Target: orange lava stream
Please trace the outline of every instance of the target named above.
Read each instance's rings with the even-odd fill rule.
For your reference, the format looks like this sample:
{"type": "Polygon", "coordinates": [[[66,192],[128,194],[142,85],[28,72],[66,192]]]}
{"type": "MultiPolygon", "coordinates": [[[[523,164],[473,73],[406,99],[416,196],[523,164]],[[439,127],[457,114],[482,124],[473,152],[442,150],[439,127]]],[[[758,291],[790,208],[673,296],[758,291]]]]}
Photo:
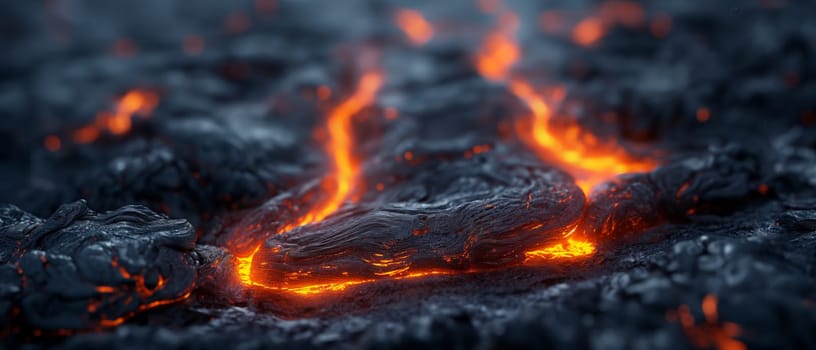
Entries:
{"type": "MultiPolygon", "coordinates": [[[[333,174],[324,181],[324,189],[331,194],[328,198],[317,204],[297,220],[281,228],[277,233],[283,233],[302,226],[321,221],[337,210],[350,193],[356,180],[359,171],[356,162],[353,158],[353,131],[351,125],[352,117],[366,106],[373,102],[377,92],[383,84],[383,73],[371,71],[364,74],[355,93],[331,111],[328,117],[328,127],[329,141],[326,146],[327,152],[331,155],[333,166],[333,174]]],[[[252,262],[261,245],[259,245],[250,255],[237,258],[238,278],[245,285],[259,285],[251,279],[252,262]]]]}
{"type": "Polygon", "coordinates": [[[520,125],[519,130],[528,134],[534,142],[536,151],[543,157],[556,163],[572,174],[585,194],[589,194],[593,187],[618,175],[626,173],[649,171],[657,165],[653,162],[648,160],[640,160],[630,157],[625,150],[613,143],[599,144],[595,138],[589,134],[582,135],[582,131],[578,125],[570,125],[564,130],[556,130],[550,126],[552,111],[544,98],[535,92],[529,84],[520,80],[512,80],[509,85],[512,93],[526,104],[533,114],[532,129],[525,124],[520,125]]]}
{"type": "Polygon", "coordinates": [[[595,252],[595,245],[590,242],[571,238],[567,238],[566,242],[558,244],[542,249],[525,252],[526,262],[534,260],[547,260],[582,257],[590,255],[595,252]]]}
{"type": "MultiPolygon", "coordinates": [[[[584,132],[578,124],[563,127],[550,125],[552,111],[548,100],[534,90],[530,84],[521,79],[510,77],[511,69],[521,57],[521,51],[515,39],[519,18],[513,13],[505,11],[499,14],[499,24],[497,29],[487,35],[476,56],[475,67],[483,77],[492,81],[506,83],[509,90],[531,110],[533,117],[520,120],[521,137],[542,157],[561,167],[573,175],[579,187],[587,194],[595,186],[619,174],[652,170],[656,166],[654,162],[632,158],[621,146],[614,143],[600,143],[594,135],[584,132]]],[[[347,100],[332,111],[328,119],[330,141],[327,147],[333,158],[334,172],[327,190],[331,190],[332,195],[293,223],[285,226],[279,233],[286,232],[297,227],[320,221],[338,209],[350,192],[358,172],[356,165],[352,157],[353,141],[350,123],[353,115],[372,102],[382,82],[382,76],[377,73],[368,73],[362,79],[358,90],[347,100]]],[[[324,293],[345,291],[348,287],[384,280],[399,280],[476,271],[461,271],[438,269],[423,271],[412,270],[404,266],[379,274],[383,278],[355,279],[311,284],[294,287],[271,286],[253,281],[251,274],[252,261],[260,246],[249,256],[238,258],[238,275],[244,285],[307,296],[324,293]]],[[[596,244],[576,234],[577,225],[564,233],[562,242],[549,246],[525,252],[524,264],[535,265],[542,261],[569,260],[590,256],[596,252],[596,244]]],[[[422,44],[432,37],[433,31],[418,11],[402,10],[397,13],[397,23],[413,43],[422,44]]]]}
{"type": "Polygon", "coordinates": [[[337,210],[350,192],[358,174],[358,169],[352,154],[353,148],[353,132],[351,126],[352,117],[366,106],[372,103],[376,94],[383,82],[383,75],[378,72],[368,72],[361,78],[359,86],[355,93],[331,112],[328,119],[329,142],[326,149],[331,155],[335,173],[329,177],[329,182],[323,186],[332,193],[330,197],[313,208],[294,223],[286,225],[278,232],[283,233],[304,225],[320,221],[337,210]]]}
{"type": "MultiPolygon", "coordinates": [[[[653,161],[633,159],[622,147],[614,143],[601,143],[593,134],[585,132],[577,123],[556,129],[550,124],[552,117],[552,110],[547,100],[525,81],[518,78],[511,78],[511,69],[521,57],[521,51],[515,37],[518,21],[517,16],[511,12],[500,13],[498,28],[487,35],[476,56],[476,69],[485,78],[492,81],[507,83],[509,90],[531,110],[532,118],[518,120],[517,128],[522,139],[543,158],[566,170],[574,177],[578,185],[587,196],[595,186],[621,174],[635,172],[649,171],[657,165],[653,161]]],[[[564,234],[565,242],[547,248],[530,251],[526,253],[528,260],[535,258],[555,259],[587,256],[595,253],[595,245],[591,242],[572,237],[575,229],[564,234]]],[[[586,32],[598,31],[598,33],[581,33],[586,42],[598,40],[603,33],[590,27],[586,32]]]]}
{"type": "Polygon", "coordinates": [[[542,157],[559,165],[574,176],[577,183],[587,195],[595,185],[624,173],[648,171],[656,166],[655,162],[634,159],[621,147],[613,143],[600,144],[598,139],[591,134],[583,131],[579,125],[570,125],[558,131],[550,125],[552,111],[546,99],[535,91],[530,84],[521,79],[510,77],[511,68],[521,57],[521,51],[516,41],[515,34],[518,24],[517,16],[511,12],[504,12],[499,18],[498,28],[486,36],[482,46],[476,54],[476,69],[485,78],[492,81],[508,83],[510,91],[530,109],[533,115],[532,122],[522,119],[518,128],[522,137],[531,140],[532,146],[542,157]]]}
{"type": "Polygon", "coordinates": [[[72,136],[74,141],[81,144],[90,143],[98,139],[102,132],[106,131],[114,135],[122,135],[130,131],[132,124],[132,118],[136,115],[140,115],[147,118],[158,103],[159,98],[157,94],[151,91],[139,90],[131,90],[117,100],[115,108],[111,111],[105,111],[98,114],[94,122],[75,131],[72,136]]]}
{"type": "Polygon", "coordinates": [[[433,38],[434,32],[432,25],[427,21],[419,11],[408,9],[401,9],[396,12],[395,20],[397,25],[405,34],[411,42],[413,44],[418,46],[425,44],[433,38]]]}
{"type": "MultiPolygon", "coordinates": [[[[382,76],[378,73],[368,73],[362,78],[358,90],[347,100],[332,111],[328,119],[330,140],[328,147],[333,157],[335,168],[333,191],[331,197],[292,224],[286,225],[279,233],[285,232],[298,227],[322,220],[337,209],[350,192],[358,172],[352,156],[353,143],[351,128],[351,117],[366,105],[371,103],[382,82],[382,76]]],[[[385,280],[405,280],[437,275],[448,275],[460,273],[464,271],[446,270],[413,271],[405,267],[398,267],[394,270],[381,273],[382,278],[360,279],[351,279],[335,282],[322,283],[318,282],[304,286],[292,287],[272,286],[254,281],[251,274],[254,256],[261,248],[260,244],[250,255],[237,258],[237,267],[239,280],[243,285],[257,287],[273,291],[291,293],[304,296],[345,291],[349,287],[385,280]]],[[[527,252],[525,262],[534,262],[544,260],[566,259],[584,256],[594,253],[595,247],[590,243],[574,239],[570,239],[543,249],[527,252]]],[[[565,235],[566,237],[573,233],[574,229],[565,235]]]]}

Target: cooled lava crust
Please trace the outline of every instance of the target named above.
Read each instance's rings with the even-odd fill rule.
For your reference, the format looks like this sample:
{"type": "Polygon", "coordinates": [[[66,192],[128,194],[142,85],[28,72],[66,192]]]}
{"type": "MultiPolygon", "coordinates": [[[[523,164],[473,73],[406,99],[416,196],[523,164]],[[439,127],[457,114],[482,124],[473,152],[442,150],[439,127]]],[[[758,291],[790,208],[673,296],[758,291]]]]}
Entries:
{"type": "Polygon", "coordinates": [[[701,1],[658,4],[626,1],[443,1],[138,1],[61,0],[7,4],[0,15],[0,116],[0,268],[0,321],[3,347],[120,348],[567,348],[632,349],[675,348],[816,348],[816,116],[816,5],[805,1],[701,1]],[[616,174],[598,182],[595,173],[616,174]]]}

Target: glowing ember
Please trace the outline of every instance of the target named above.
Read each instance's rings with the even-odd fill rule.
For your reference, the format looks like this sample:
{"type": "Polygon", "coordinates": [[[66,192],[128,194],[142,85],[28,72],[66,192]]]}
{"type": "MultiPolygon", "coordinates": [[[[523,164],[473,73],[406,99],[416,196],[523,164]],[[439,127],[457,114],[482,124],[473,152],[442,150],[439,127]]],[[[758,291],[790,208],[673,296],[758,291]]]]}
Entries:
{"type": "Polygon", "coordinates": [[[710,118],[710,112],[708,108],[702,107],[697,110],[696,117],[698,121],[702,123],[707,122],[710,118]]]}
{"type": "Polygon", "coordinates": [[[560,243],[543,249],[525,252],[525,255],[528,260],[539,259],[544,259],[548,260],[564,258],[572,258],[585,256],[593,254],[595,251],[595,246],[590,242],[570,238],[564,243],[560,243]]]}
{"type": "Polygon", "coordinates": [[[742,331],[738,325],[730,322],[718,322],[717,300],[716,296],[712,294],[708,294],[703,299],[701,305],[701,309],[705,318],[705,323],[700,324],[696,324],[694,316],[687,305],[681,305],[676,312],[671,311],[667,314],[667,318],[671,321],[679,321],[694,346],[698,348],[710,348],[715,347],[720,350],[746,350],[745,344],[734,338],[740,335],[742,331]]]}
{"type": "Polygon", "coordinates": [[[588,47],[597,44],[602,39],[606,32],[604,24],[600,19],[593,17],[588,17],[577,24],[573,30],[572,37],[573,41],[579,45],[588,47]]]}
{"type": "Polygon", "coordinates": [[[515,33],[518,27],[518,20],[515,14],[507,13],[500,18],[498,29],[488,34],[485,39],[482,46],[477,54],[476,68],[480,74],[486,78],[494,81],[498,81],[506,78],[509,73],[510,69],[519,59],[521,55],[520,51],[515,41],[515,33]]]}
{"type": "Polygon", "coordinates": [[[432,39],[434,33],[433,28],[425,19],[421,13],[415,10],[407,9],[401,9],[396,12],[396,22],[399,27],[406,35],[411,42],[415,45],[423,45],[432,39]]]}
{"type": "Polygon", "coordinates": [[[60,150],[61,146],[61,140],[58,136],[52,135],[48,135],[44,140],[44,145],[46,149],[52,152],[56,152],[60,150]]]}
{"type": "Polygon", "coordinates": [[[251,270],[253,259],[255,255],[260,249],[261,245],[258,245],[252,252],[252,253],[245,257],[237,257],[237,264],[238,276],[241,283],[245,285],[252,285],[253,283],[251,276],[251,270]]]}
{"type": "Polygon", "coordinates": [[[131,90],[117,100],[115,108],[111,111],[104,111],[98,114],[94,122],[75,131],[72,136],[74,141],[81,144],[90,143],[96,140],[104,131],[114,135],[122,135],[130,131],[132,124],[132,118],[137,115],[147,118],[158,103],[158,95],[153,92],[142,90],[131,90]]]}
{"type": "MultiPolygon", "coordinates": [[[[375,282],[378,280],[374,279],[360,279],[358,280],[348,280],[339,282],[325,283],[320,283],[290,288],[274,287],[256,283],[255,285],[266,289],[292,293],[303,295],[311,295],[328,293],[333,292],[341,292],[350,287],[375,282]]],[[[434,271],[420,272],[390,278],[393,280],[403,280],[438,275],[445,275],[450,274],[453,272],[443,271],[434,271]]]]}

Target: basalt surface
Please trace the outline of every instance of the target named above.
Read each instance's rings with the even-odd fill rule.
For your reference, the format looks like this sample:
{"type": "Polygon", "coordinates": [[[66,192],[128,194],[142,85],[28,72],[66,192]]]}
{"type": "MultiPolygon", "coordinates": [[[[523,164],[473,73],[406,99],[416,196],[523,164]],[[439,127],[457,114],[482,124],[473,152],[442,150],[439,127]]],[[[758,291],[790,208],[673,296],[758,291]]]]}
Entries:
{"type": "Polygon", "coordinates": [[[3,348],[187,348],[587,348],[610,349],[699,348],[816,348],[816,129],[816,7],[807,1],[699,1],[658,4],[623,1],[503,1],[501,10],[518,16],[514,37],[523,54],[513,66],[513,79],[524,78],[545,96],[555,124],[581,125],[587,144],[611,142],[629,155],[655,163],[649,170],[612,177],[585,194],[576,173],[552,160],[569,149],[545,155],[520,136],[517,122],[540,110],[479,69],[477,53],[502,16],[486,2],[309,1],[14,1],[0,16],[0,159],[0,287],[0,319],[3,348]],[[314,222],[292,225],[340,190],[338,159],[349,156],[354,181],[334,211],[314,222]],[[420,12],[433,27],[432,37],[419,46],[394,16],[407,7],[420,12]],[[339,106],[354,99],[362,76],[376,69],[384,78],[371,100],[346,114],[339,106]],[[567,238],[593,245],[579,254],[568,250],[567,238]],[[338,131],[351,130],[350,144],[338,139],[338,131]],[[582,24],[600,34],[591,44],[582,24]],[[332,128],[335,119],[347,122],[340,129],[332,128]]]}

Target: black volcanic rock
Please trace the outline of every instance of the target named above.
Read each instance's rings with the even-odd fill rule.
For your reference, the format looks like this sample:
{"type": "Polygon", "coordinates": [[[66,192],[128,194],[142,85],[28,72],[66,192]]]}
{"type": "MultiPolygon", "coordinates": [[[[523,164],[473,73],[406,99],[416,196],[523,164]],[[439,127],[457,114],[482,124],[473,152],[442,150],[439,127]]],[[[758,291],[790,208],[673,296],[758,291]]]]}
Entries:
{"type": "Polygon", "coordinates": [[[48,331],[84,329],[118,323],[137,312],[162,304],[184,299],[192,291],[196,278],[196,262],[191,254],[196,242],[192,226],[184,220],[170,220],[142,206],[131,206],[100,214],[91,211],[83,200],[64,205],[48,219],[39,219],[11,205],[2,206],[0,219],[2,242],[2,275],[9,277],[2,282],[4,323],[14,322],[17,327],[28,327],[48,331]]]}
{"type": "MultiPolygon", "coordinates": [[[[553,123],[563,118],[640,155],[652,155],[662,164],[655,171],[612,178],[584,203],[568,175],[540,159],[519,140],[512,123],[530,111],[501,84],[485,80],[476,73],[474,52],[497,20],[470,1],[322,0],[194,1],[148,0],[136,1],[60,0],[10,2],[0,12],[0,200],[0,238],[0,348],[142,349],[301,348],[378,349],[393,348],[488,349],[529,348],[648,349],[718,348],[715,339],[741,343],[750,349],[816,349],[816,257],[816,7],[812,1],[502,1],[519,16],[518,40],[522,56],[511,72],[553,100],[553,123]],[[402,238],[424,258],[440,256],[426,231],[457,253],[467,251],[479,259],[462,259],[455,274],[410,280],[383,280],[334,294],[302,297],[243,287],[236,279],[235,259],[262,241],[303,256],[302,267],[359,259],[366,252],[388,251],[389,238],[402,238]],[[270,233],[304,211],[331,169],[324,125],[328,111],[350,95],[362,71],[380,70],[387,79],[375,102],[353,117],[354,158],[360,161],[359,193],[324,221],[276,238],[270,233]],[[468,267],[518,259],[517,242],[549,242],[553,230],[518,236],[504,230],[538,220],[559,227],[576,221],[599,248],[592,256],[533,266],[510,263],[474,273],[460,273],[468,267]],[[120,136],[104,133],[92,143],[78,143],[71,135],[132,89],[147,89],[159,95],[158,107],[120,136]],[[631,7],[620,17],[639,16],[632,3],[643,9],[638,25],[624,27],[605,17],[602,38],[589,48],[573,42],[573,28],[611,3],[631,7]],[[434,38],[424,46],[411,46],[394,22],[395,11],[408,7],[420,11],[434,27],[434,38]],[[459,246],[465,239],[450,228],[464,228],[483,243],[466,251],[459,246]],[[527,188],[545,192],[531,198],[543,207],[526,212],[527,188]]],[[[278,263],[288,257],[264,252],[258,260],[278,263]]],[[[383,271],[361,269],[364,276],[383,271]]]]}

